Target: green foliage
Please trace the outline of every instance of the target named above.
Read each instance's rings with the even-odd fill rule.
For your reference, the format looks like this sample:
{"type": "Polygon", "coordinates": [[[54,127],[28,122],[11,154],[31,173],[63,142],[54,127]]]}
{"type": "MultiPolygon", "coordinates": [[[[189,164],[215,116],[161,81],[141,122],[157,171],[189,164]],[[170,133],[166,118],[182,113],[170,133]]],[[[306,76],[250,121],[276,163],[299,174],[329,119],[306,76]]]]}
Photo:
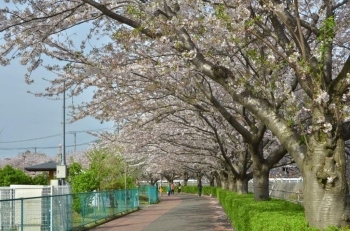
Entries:
{"type": "Polygon", "coordinates": [[[307,138],[304,134],[303,136],[300,136],[299,144],[306,144],[307,142],[307,138]]]}
{"type": "MultiPolygon", "coordinates": [[[[124,176],[125,165],[121,157],[112,152],[107,149],[94,149],[87,154],[90,161],[90,165],[87,169],[83,169],[80,163],[73,162],[69,168],[69,175],[67,180],[72,186],[74,192],[89,192],[95,190],[101,190],[124,189],[125,174],[124,176]]],[[[130,176],[127,176],[127,187],[129,188],[134,187],[134,178],[130,176]]]]}
{"type": "Polygon", "coordinates": [[[22,170],[18,169],[16,169],[8,165],[1,169],[0,170],[0,186],[9,186],[12,184],[32,184],[32,178],[24,173],[22,170]]]}
{"type": "Polygon", "coordinates": [[[255,19],[249,18],[251,19],[247,19],[245,22],[245,26],[248,28],[254,25],[255,23],[255,19]]]}
{"type": "Polygon", "coordinates": [[[84,172],[82,171],[82,167],[80,163],[74,162],[69,166],[69,173],[67,178],[67,182],[72,186],[72,191],[75,193],[80,192],[84,192],[84,185],[81,184],[81,181],[84,180],[84,172]],[[82,189],[83,191],[81,191],[82,189]]]}
{"type": "MultiPolygon", "coordinates": [[[[125,163],[122,158],[115,153],[107,149],[95,149],[88,153],[88,156],[90,160],[90,165],[88,171],[90,171],[95,175],[96,179],[99,183],[98,190],[107,190],[120,189],[124,188],[125,174],[125,163]]],[[[132,183],[135,182],[133,178],[128,173],[127,180],[127,189],[136,186],[132,183]]]]}
{"type": "Polygon", "coordinates": [[[95,178],[95,177],[92,172],[83,172],[83,173],[76,175],[71,181],[72,189],[73,193],[81,193],[83,194],[75,194],[73,197],[73,210],[79,213],[83,213],[83,217],[90,213],[88,213],[88,208],[91,203],[92,197],[93,199],[93,194],[89,193],[82,193],[83,192],[91,192],[97,189],[98,187],[98,183],[95,178]],[[82,211],[82,208],[87,208],[87,210],[82,211]]]}
{"type": "Polygon", "coordinates": [[[73,210],[79,214],[82,214],[82,216],[86,216],[88,213],[86,210],[82,211],[82,208],[86,208],[83,206],[88,206],[88,204],[91,200],[90,194],[83,194],[79,196],[77,193],[86,192],[90,192],[98,188],[98,182],[97,182],[95,177],[91,171],[83,171],[81,164],[76,162],[73,162],[69,167],[69,172],[67,180],[67,182],[71,185],[73,193],[74,193],[73,198],[73,210]]]}
{"type": "Polygon", "coordinates": [[[30,176],[26,174],[20,169],[16,169],[11,166],[8,165],[1,169],[0,167],[0,186],[8,186],[17,184],[30,185],[48,185],[49,183],[49,178],[48,174],[44,172],[40,174],[33,177],[33,178],[30,176]]]}
{"type": "MultiPolygon", "coordinates": [[[[330,47],[329,46],[332,42],[335,35],[335,28],[336,24],[335,21],[334,16],[330,16],[324,21],[319,30],[320,32],[318,37],[317,40],[321,43],[320,48],[319,48],[322,55],[321,58],[324,59],[326,50],[330,47]]],[[[320,63],[320,67],[318,68],[322,68],[322,63],[320,63]]]]}
{"type": "Polygon", "coordinates": [[[326,19],[325,20],[321,26],[319,30],[320,32],[318,38],[317,38],[319,42],[324,42],[327,44],[329,44],[331,42],[335,35],[335,30],[336,23],[334,17],[335,16],[331,16],[326,19]]]}
{"type": "MultiPolygon", "coordinates": [[[[217,187],[212,187],[206,186],[202,188],[202,195],[211,195],[215,197],[217,193],[217,187]]],[[[198,187],[196,186],[182,186],[181,191],[185,193],[197,194],[198,192],[198,187]]],[[[166,192],[167,188],[165,186],[163,189],[163,192],[166,192]]]]}
{"type": "Polygon", "coordinates": [[[73,161],[69,166],[69,172],[67,180],[69,183],[73,183],[72,182],[75,176],[80,175],[82,172],[83,174],[82,165],[80,163],[74,162],[74,159],[73,161]]]}
{"type": "Polygon", "coordinates": [[[226,7],[223,5],[217,5],[213,14],[215,17],[223,21],[226,27],[229,31],[233,31],[231,30],[233,29],[231,23],[232,21],[230,17],[226,12],[226,7]]]}
{"type": "MultiPolygon", "coordinates": [[[[121,157],[107,149],[94,149],[87,154],[90,161],[90,165],[87,169],[83,169],[80,163],[74,162],[69,166],[69,173],[67,181],[71,184],[73,193],[84,193],[91,192],[95,190],[105,190],[124,189],[125,185],[125,177],[124,173],[125,165],[121,157]]],[[[88,207],[92,199],[90,194],[82,194],[79,196],[73,196],[73,208],[77,213],[81,213],[84,216],[88,215],[90,211],[88,207]],[[86,208],[83,212],[81,208],[86,208]]],[[[133,182],[135,182],[134,178],[130,176],[126,177],[127,188],[131,188],[135,186],[133,182]]]]}
{"type": "MultiPolygon", "coordinates": [[[[198,190],[197,186],[182,186],[181,188],[182,192],[186,193],[197,194],[198,192],[198,190]]],[[[166,193],[166,190],[165,191],[166,193]]]]}
{"type": "Polygon", "coordinates": [[[287,121],[288,127],[293,127],[295,124],[295,120],[294,122],[293,118],[288,118],[287,121]]]}
{"type": "Polygon", "coordinates": [[[49,183],[49,177],[47,173],[44,172],[40,174],[33,177],[32,182],[32,184],[37,185],[48,185],[49,183]]]}
{"type": "Polygon", "coordinates": [[[213,14],[215,17],[224,21],[230,21],[230,18],[226,12],[226,7],[223,5],[217,5],[213,14]]]}
{"type": "Polygon", "coordinates": [[[139,10],[136,6],[132,5],[128,5],[126,11],[129,15],[133,15],[135,17],[140,18],[145,16],[145,13],[144,12],[139,10]]]}
{"type": "MultiPolygon", "coordinates": [[[[237,193],[221,189],[217,189],[217,196],[228,217],[231,221],[236,230],[245,231],[262,231],[260,230],[269,231],[319,231],[319,229],[312,227],[308,227],[305,219],[304,210],[302,206],[287,201],[274,199],[267,201],[255,201],[253,194],[238,195],[237,193]]],[[[342,230],[335,227],[329,227],[323,231],[337,231],[342,230]]]]}
{"type": "Polygon", "coordinates": [[[74,192],[90,192],[95,190],[98,189],[99,183],[96,179],[96,177],[94,173],[93,172],[87,171],[75,177],[72,185],[73,191],[74,192]]]}

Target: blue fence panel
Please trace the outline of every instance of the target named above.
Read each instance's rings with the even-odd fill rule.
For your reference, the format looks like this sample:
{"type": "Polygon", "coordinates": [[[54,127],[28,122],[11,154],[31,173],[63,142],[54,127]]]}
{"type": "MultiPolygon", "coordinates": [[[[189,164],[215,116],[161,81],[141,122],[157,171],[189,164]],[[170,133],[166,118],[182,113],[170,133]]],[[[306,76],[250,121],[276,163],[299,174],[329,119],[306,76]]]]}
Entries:
{"type": "Polygon", "coordinates": [[[148,198],[148,202],[151,204],[156,203],[159,201],[159,197],[158,190],[156,186],[148,185],[143,185],[139,187],[139,191],[140,195],[146,196],[148,198]]]}
{"type": "Polygon", "coordinates": [[[74,194],[54,195],[48,195],[39,197],[21,198],[14,198],[10,191],[8,199],[0,200],[0,231],[23,230],[21,231],[30,230],[53,231],[59,230],[62,231],[69,231],[103,219],[114,217],[122,213],[139,208],[139,189],[129,189],[127,190],[119,190],[99,192],[91,192],[74,194]]]}

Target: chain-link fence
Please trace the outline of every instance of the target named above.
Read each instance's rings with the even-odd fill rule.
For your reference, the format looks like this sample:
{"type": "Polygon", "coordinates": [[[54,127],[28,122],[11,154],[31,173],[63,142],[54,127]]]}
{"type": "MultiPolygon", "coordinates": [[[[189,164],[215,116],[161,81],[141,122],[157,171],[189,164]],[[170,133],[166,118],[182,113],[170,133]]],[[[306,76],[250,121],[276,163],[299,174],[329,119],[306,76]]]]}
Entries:
{"type": "Polygon", "coordinates": [[[148,203],[151,204],[157,203],[159,200],[159,195],[158,190],[156,186],[148,185],[141,185],[140,184],[139,189],[140,196],[143,196],[148,199],[148,203]]]}
{"type": "Polygon", "coordinates": [[[70,222],[67,218],[67,214],[71,214],[68,208],[72,207],[66,205],[71,204],[70,196],[63,196],[58,194],[64,194],[69,195],[70,191],[70,188],[66,186],[62,186],[55,188],[52,186],[39,186],[17,185],[13,185],[12,187],[0,188],[0,230],[4,230],[8,231],[19,230],[33,231],[38,230],[65,230],[65,227],[70,227],[70,222]],[[63,206],[64,211],[61,210],[63,206]]]}
{"type": "Polygon", "coordinates": [[[65,188],[48,186],[41,186],[41,188],[28,189],[0,188],[0,231],[57,231],[72,230],[95,222],[99,220],[104,219],[118,215],[122,213],[139,207],[139,189],[119,190],[100,192],[94,192],[74,194],[69,193],[69,188],[65,188]],[[44,196],[25,198],[25,193],[30,196],[33,189],[38,195],[39,191],[44,196]]]}
{"type": "Polygon", "coordinates": [[[139,207],[139,193],[138,189],[131,189],[127,190],[119,190],[99,192],[85,193],[73,194],[73,228],[85,226],[96,221],[110,217],[113,217],[122,213],[139,207]]]}

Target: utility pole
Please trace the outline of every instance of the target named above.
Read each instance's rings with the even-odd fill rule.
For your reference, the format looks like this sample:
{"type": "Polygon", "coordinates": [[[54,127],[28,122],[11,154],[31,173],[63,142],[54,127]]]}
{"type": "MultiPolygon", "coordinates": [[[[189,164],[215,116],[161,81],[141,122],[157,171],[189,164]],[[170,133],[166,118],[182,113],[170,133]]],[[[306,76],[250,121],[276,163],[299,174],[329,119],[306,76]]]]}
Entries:
{"type": "Polygon", "coordinates": [[[74,134],[74,153],[76,153],[76,133],[78,132],[74,131],[69,131],[70,134],[74,134]]]}
{"type": "Polygon", "coordinates": [[[61,165],[66,165],[65,148],[65,83],[64,83],[63,100],[63,132],[62,149],[62,158],[61,165]]]}
{"type": "Polygon", "coordinates": [[[60,185],[66,185],[65,180],[67,177],[67,169],[66,162],[65,137],[65,81],[63,84],[64,89],[63,92],[63,124],[62,128],[63,132],[62,141],[62,152],[61,161],[60,165],[57,165],[56,168],[56,175],[57,177],[60,181],[60,185]]]}
{"type": "Polygon", "coordinates": [[[74,153],[76,153],[76,131],[74,134],[74,153]]]}

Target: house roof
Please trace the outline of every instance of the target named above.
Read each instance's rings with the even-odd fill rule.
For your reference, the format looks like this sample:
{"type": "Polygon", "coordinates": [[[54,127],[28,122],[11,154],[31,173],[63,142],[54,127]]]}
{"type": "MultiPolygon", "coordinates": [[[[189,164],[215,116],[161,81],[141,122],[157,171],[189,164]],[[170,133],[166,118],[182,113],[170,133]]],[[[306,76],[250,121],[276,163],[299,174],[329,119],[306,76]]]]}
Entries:
{"type": "Polygon", "coordinates": [[[28,171],[56,171],[56,166],[60,163],[56,163],[55,161],[51,161],[44,163],[28,167],[23,168],[28,171]]]}

